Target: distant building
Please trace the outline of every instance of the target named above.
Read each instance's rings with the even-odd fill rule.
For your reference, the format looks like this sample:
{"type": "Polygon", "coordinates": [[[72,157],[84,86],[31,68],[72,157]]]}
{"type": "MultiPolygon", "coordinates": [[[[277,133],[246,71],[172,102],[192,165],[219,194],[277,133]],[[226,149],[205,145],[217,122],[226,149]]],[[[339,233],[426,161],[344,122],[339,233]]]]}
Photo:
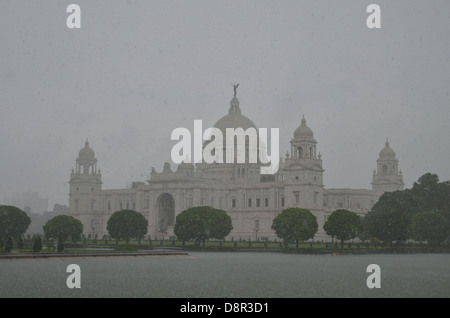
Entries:
{"type": "Polygon", "coordinates": [[[15,206],[27,212],[37,213],[41,214],[48,210],[48,198],[44,198],[40,197],[38,192],[27,191],[23,193],[16,193],[5,199],[3,204],[15,206]]]}
{"type": "MultiPolygon", "coordinates": [[[[240,239],[275,238],[275,234],[271,227],[273,219],[284,209],[290,207],[308,208],[317,218],[319,230],[315,238],[317,240],[330,238],[323,232],[323,225],[334,210],[342,208],[353,211],[360,215],[365,215],[384,192],[389,191],[402,190],[404,185],[401,170],[398,169],[398,161],[387,140],[380,153],[372,178],[372,189],[324,189],[323,178],[322,157],[317,151],[317,143],[303,116],[299,126],[294,130],[293,137],[290,141],[291,149],[281,161],[278,172],[274,175],[261,175],[259,164],[250,163],[230,164],[182,163],[172,170],[171,165],[166,162],[161,173],[152,168],[150,180],[146,182],[133,182],[131,188],[106,190],[102,189],[101,173],[94,154],[87,141],[80,151],[70,178],[69,213],[83,222],[85,235],[100,236],[107,234],[106,225],[111,214],[118,210],[127,209],[135,210],[143,214],[149,222],[148,235],[158,238],[172,236],[176,217],[181,212],[189,207],[206,205],[225,210],[232,219],[233,229],[228,238],[240,239]]],[[[226,128],[243,128],[256,127],[250,119],[242,115],[238,99],[233,96],[228,113],[217,121],[214,127],[221,129],[225,133],[226,128]]]]}

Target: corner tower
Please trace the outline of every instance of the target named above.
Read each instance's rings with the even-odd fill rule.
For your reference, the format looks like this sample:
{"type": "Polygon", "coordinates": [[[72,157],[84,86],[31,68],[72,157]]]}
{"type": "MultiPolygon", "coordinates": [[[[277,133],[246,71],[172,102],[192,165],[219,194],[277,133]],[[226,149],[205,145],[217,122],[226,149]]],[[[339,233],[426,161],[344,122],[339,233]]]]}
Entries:
{"type": "Polygon", "coordinates": [[[314,210],[320,209],[323,201],[323,171],[321,155],[317,153],[317,142],[314,138],[313,131],[306,125],[306,120],[303,115],[301,121],[301,125],[294,131],[294,135],[290,142],[291,146],[291,154],[287,153],[284,168],[278,173],[281,174],[285,184],[285,195],[287,198],[287,206],[307,208],[314,210]]]}
{"type": "MultiPolygon", "coordinates": [[[[83,232],[95,235],[95,220],[94,215],[100,211],[100,195],[102,182],[100,170],[97,170],[97,160],[95,157],[94,151],[90,148],[88,140],[86,140],[84,148],[81,149],[76,160],[76,168],[72,170],[69,183],[69,214],[79,219],[83,224],[83,232]]],[[[101,228],[97,227],[98,231],[101,228]]]]}
{"type": "Polygon", "coordinates": [[[294,137],[291,141],[291,158],[296,160],[309,159],[317,159],[317,155],[316,150],[317,141],[313,137],[313,132],[306,124],[306,120],[303,115],[303,117],[301,121],[301,125],[294,131],[294,137]]]}
{"type": "Polygon", "coordinates": [[[399,190],[403,190],[404,183],[402,173],[398,168],[398,161],[395,154],[394,150],[390,147],[388,139],[386,139],[385,146],[380,152],[377,161],[377,168],[374,170],[372,180],[372,189],[379,193],[390,192],[399,190]]]}

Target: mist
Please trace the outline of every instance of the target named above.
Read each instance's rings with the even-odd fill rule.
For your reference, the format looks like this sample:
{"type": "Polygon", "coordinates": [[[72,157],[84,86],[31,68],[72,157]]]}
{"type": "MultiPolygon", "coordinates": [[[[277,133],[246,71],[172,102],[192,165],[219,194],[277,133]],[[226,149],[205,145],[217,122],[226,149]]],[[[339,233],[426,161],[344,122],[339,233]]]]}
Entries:
{"type": "Polygon", "coordinates": [[[282,157],[290,147],[289,142],[304,115],[318,142],[317,150],[322,154],[325,188],[369,188],[378,155],[387,137],[396,153],[407,189],[425,172],[436,173],[442,181],[450,179],[450,148],[448,144],[450,109],[450,65],[448,33],[450,29],[450,3],[446,1],[377,1],[381,8],[382,29],[367,29],[367,3],[359,1],[200,1],[77,1],[82,11],[81,29],[67,29],[67,1],[18,1],[0,2],[0,177],[0,203],[15,193],[32,191],[49,200],[49,210],[56,203],[68,205],[68,180],[78,154],[87,138],[98,160],[104,189],[123,188],[135,181],[147,181],[152,167],[161,172],[164,162],[170,162],[170,151],[174,143],[170,138],[172,130],[178,127],[193,128],[194,119],[201,119],[207,128],[227,113],[233,93],[232,83],[240,83],[238,94],[243,115],[248,117],[259,127],[280,128],[280,153],[282,157]]]}

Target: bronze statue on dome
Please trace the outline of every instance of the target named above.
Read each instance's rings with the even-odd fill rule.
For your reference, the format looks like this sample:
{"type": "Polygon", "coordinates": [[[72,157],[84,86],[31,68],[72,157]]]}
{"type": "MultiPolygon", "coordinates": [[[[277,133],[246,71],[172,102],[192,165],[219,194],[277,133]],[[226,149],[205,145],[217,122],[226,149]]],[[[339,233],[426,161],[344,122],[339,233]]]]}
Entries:
{"type": "Polygon", "coordinates": [[[234,90],[234,98],[236,98],[237,93],[237,89],[239,85],[239,83],[237,84],[233,84],[234,90]]]}

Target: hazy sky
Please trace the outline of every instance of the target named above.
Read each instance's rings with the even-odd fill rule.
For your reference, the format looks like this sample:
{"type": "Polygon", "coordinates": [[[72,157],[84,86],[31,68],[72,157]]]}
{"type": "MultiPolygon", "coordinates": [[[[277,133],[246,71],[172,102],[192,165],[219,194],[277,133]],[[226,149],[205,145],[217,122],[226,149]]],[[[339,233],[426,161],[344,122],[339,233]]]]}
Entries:
{"type": "Polygon", "coordinates": [[[371,177],[379,153],[388,137],[399,161],[407,189],[425,172],[434,172],[443,180],[450,180],[450,1],[316,1],[213,0],[129,1],[9,1],[1,0],[0,7],[0,201],[17,192],[36,191],[49,199],[49,210],[55,203],[68,204],[68,181],[78,153],[88,137],[102,173],[103,189],[122,188],[133,181],[147,181],[152,165],[160,172],[165,161],[170,161],[170,151],[175,142],[170,140],[171,131],[178,126],[193,129],[194,119],[202,119],[204,129],[211,126],[228,111],[233,92],[232,82],[240,83],[238,94],[243,115],[248,117],[259,127],[280,128],[280,153],[284,155],[290,146],[289,142],[304,115],[313,131],[323,158],[325,188],[370,188],[371,177]],[[381,6],[381,29],[368,29],[366,7],[373,2],[381,6]],[[81,29],[68,29],[66,8],[72,2],[81,6],[81,29]]]}

